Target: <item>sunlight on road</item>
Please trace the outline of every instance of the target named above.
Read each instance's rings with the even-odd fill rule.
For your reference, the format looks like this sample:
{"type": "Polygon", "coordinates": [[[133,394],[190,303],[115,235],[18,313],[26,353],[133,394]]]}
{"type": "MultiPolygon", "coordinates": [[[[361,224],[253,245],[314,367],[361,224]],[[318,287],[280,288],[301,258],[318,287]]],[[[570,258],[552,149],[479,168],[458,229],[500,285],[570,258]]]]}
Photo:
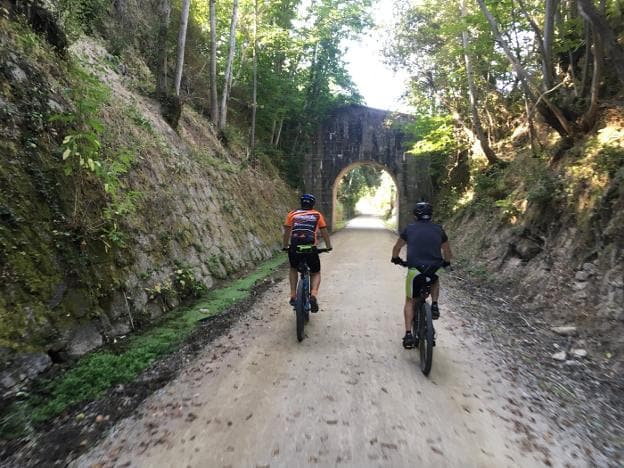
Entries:
{"type": "Polygon", "coordinates": [[[387,229],[387,228],[382,219],[376,216],[367,215],[363,215],[352,219],[348,222],[346,226],[347,228],[364,229],[387,229]]]}

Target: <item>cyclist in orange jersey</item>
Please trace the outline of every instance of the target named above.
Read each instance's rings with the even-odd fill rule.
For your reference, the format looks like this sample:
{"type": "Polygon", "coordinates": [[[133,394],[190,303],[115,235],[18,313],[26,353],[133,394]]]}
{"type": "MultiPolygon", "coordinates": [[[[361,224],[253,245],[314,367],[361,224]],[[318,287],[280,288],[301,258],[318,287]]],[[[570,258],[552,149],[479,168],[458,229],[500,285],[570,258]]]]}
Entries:
{"type": "Polygon", "coordinates": [[[300,197],[301,208],[289,212],[284,223],[283,242],[283,250],[288,251],[290,267],[289,273],[290,289],[290,304],[294,306],[295,300],[298,275],[297,267],[301,261],[301,256],[305,256],[311,275],[311,294],[310,303],[312,312],[318,312],[319,308],[317,297],[321,279],[319,254],[315,251],[303,253],[297,251],[297,245],[317,245],[319,231],[323,238],[327,249],[332,250],[331,241],[324,216],[318,211],[313,208],[316,200],[312,194],[305,194],[300,197]]]}

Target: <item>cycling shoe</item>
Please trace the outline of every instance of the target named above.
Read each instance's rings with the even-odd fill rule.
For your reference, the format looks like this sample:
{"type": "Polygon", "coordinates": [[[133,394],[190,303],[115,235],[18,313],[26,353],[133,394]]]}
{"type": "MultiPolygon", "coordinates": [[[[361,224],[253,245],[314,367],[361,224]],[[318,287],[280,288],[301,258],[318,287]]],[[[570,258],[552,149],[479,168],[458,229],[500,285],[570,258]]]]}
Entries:
{"type": "Polygon", "coordinates": [[[435,320],[439,319],[440,315],[440,313],[439,308],[437,303],[431,305],[432,319],[435,320]]]}
{"type": "Polygon", "coordinates": [[[402,340],[403,346],[406,349],[411,349],[415,347],[415,341],[414,336],[410,333],[406,333],[402,340]]]}

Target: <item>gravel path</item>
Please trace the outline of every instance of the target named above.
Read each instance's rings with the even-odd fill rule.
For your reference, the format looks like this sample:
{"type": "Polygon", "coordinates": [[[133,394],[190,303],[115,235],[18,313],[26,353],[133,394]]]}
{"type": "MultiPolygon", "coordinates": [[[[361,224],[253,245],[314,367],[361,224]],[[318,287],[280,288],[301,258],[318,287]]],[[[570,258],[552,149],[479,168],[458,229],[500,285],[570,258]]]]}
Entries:
{"type": "Polygon", "coordinates": [[[469,467],[592,466],[579,438],[549,422],[522,383],[509,378],[509,359],[501,359],[473,330],[459,290],[448,280],[441,299],[442,318],[436,323],[438,335],[432,372],[427,379],[418,369],[418,352],[401,349],[404,270],[388,262],[396,236],[385,229],[366,229],[367,223],[360,223],[333,236],[334,251],[322,257],[324,272],[320,295],[321,312],[312,316],[303,343],[296,342],[294,314],[287,303],[287,281],[279,282],[257,301],[251,313],[241,319],[229,332],[198,353],[177,378],[143,402],[134,415],[118,423],[104,440],[69,466],[78,467],[207,467],[386,466],[469,467]]]}

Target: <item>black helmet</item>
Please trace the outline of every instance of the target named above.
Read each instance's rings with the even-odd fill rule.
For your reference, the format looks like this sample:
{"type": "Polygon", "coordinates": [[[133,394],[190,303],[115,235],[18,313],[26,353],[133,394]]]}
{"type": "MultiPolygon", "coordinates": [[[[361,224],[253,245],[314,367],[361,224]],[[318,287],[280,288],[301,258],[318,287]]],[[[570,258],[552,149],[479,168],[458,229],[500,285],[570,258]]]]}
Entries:
{"type": "Polygon", "coordinates": [[[302,209],[309,209],[313,208],[314,205],[316,200],[313,194],[303,194],[300,199],[302,209]]]}
{"type": "Polygon", "coordinates": [[[415,205],[413,210],[413,214],[420,220],[430,220],[432,216],[433,209],[431,204],[427,202],[420,202],[415,205]]]}

